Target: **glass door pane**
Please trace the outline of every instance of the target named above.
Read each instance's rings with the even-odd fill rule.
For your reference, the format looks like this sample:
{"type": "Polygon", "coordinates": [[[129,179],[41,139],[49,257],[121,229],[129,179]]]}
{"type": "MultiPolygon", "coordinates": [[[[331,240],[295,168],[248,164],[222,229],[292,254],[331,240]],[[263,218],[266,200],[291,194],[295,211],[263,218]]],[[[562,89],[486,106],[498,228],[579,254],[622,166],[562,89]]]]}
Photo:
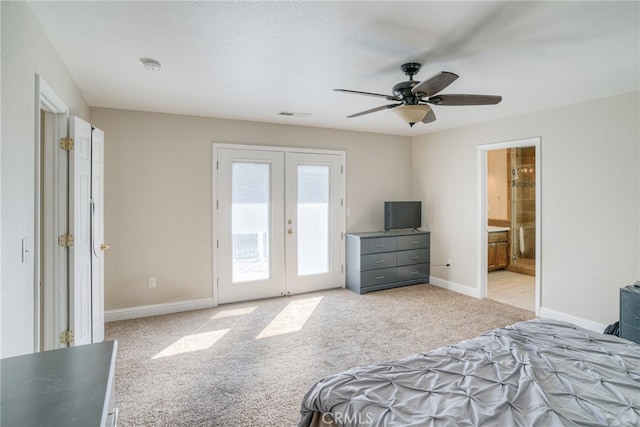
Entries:
{"type": "Polygon", "coordinates": [[[232,282],[241,282],[268,279],[270,275],[270,240],[271,232],[270,228],[271,196],[271,163],[232,162],[232,201],[231,205],[232,241],[232,282]]]}
{"type": "Polygon", "coordinates": [[[298,232],[297,236],[298,244],[298,276],[329,272],[330,256],[330,167],[323,165],[298,165],[298,232]]]}
{"type": "Polygon", "coordinates": [[[215,269],[218,303],[226,303],[284,295],[285,290],[284,193],[284,152],[218,148],[216,163],[216,240],[213,245],[216,255],[215,269]]]}

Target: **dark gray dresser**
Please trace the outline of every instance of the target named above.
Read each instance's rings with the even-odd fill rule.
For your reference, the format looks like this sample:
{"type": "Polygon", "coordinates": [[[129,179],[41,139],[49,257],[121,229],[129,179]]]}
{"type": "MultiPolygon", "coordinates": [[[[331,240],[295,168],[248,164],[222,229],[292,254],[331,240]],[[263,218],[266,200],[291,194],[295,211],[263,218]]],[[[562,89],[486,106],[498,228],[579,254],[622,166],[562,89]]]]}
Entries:
{"type": "Polygon", "coordinates": [[[620,337],[640,344],[640,283],[637,282],[635,285],[631,285],[620,289],[620,337]]]}
{"type": "Polygon", "coordinates": [[[358,294],[362,294],[373,291],[420,283],[428,283],[430,271],[430,232],[426,231],[406,231],[351,233],[347,234],[346,247],[346,287],[358,294]]]}
{"type": "Polygon", "coordinates": [[[84,427],[113,426],[117,425],[117,411],[114,407],[114,382],[117,341],[106,342],[66,348],[2,359],[0,363],[1,377],[1,403],[0,426],[27,426],[31,427],[44,426],[84,427]]]}

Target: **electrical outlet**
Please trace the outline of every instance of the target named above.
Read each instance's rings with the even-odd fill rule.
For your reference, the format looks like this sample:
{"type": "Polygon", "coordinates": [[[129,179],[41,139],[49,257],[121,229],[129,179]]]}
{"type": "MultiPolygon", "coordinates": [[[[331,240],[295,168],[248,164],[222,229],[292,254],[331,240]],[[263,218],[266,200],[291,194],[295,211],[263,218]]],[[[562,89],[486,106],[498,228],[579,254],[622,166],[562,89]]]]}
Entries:
{"type": "Polygon", "coordinates": [[[154,277],[149,277],[148,280],[148,287],[151,288],[155,288],[156,286],[156,278],[154,277]]]}

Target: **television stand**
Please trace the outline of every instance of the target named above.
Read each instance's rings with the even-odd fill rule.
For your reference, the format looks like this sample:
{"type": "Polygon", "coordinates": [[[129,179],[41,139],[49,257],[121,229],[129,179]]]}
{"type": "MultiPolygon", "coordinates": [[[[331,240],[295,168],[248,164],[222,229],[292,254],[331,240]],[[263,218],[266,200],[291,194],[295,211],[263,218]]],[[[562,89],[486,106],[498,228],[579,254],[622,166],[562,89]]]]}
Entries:
{"type": "Polygon", "coordinates": [[[359,294],[402,286],[429,282],[430,266],[430,232],[419,230],[408,230],[397,230],[359,233],[348,233],[346,241],[346,287],[359,294]]]}

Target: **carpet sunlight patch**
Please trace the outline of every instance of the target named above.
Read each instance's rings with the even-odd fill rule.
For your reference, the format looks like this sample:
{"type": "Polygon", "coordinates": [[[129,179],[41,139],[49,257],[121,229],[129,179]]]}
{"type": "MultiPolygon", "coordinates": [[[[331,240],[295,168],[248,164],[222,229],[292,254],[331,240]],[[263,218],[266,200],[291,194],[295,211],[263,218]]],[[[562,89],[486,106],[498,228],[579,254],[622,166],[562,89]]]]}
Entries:
{"type": "Polygon", "coordinates": [[[231,329],[221,330],[208,332],[184,336],[177,341],[166,348],[151,358],[154,359],[182,354],[206,349],[211,347],[231,329]]]}
{"type": "Polygon", "coordinates": [[[259,339],[298,331],[301,330],[307,320],[311,315],[322,298],[322,297],[311,298],[292,301],[276,316],[273,320],[255,339],[259,339]]]}
{"type": "Polygon", "coordinates": [[[255,306],[251,306],[253,307],[247,307],[235,309],[221,311],[212,317],[211,319],[217,319],[236,316],[248,314],[252,313],[257,307],[255,306]]]}

